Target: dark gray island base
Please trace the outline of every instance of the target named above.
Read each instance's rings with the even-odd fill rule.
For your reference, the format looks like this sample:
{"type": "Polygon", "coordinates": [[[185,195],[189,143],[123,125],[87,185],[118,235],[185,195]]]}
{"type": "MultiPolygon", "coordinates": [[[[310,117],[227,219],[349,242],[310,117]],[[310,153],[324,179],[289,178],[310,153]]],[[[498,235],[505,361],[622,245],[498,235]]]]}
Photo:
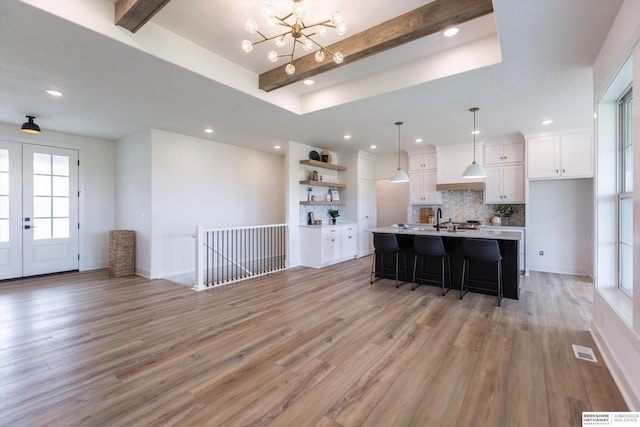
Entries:
{"type": "MultiPolygon", "coordinates": [[[[388,233],[395,234],[402,252],[399,257],[399,275],[401,281],[412,282],[414,261],[413,240],[415,235],[429,235],[440,236],[446,249],[450,252],[451,260],[452,289],[459,290],[462,278],[462,266],[463,262],[462,243],[465,238],[491,239],[497,241],[503,258],[502,263],[503,297],[513,299],[519,299],[519,283],[520,277],[519,254],[519,246],[520,232],[511,232],[467,230],[453,232],[437,231],[431,228],[405,228],[383,227],[369,230],[373,233],[388,233]],[[406,270],[402,257],[406,257],[406,270]]],[[[471,262],[469,281],[469,291],[493,295],[497,295],[496,288],[497,271],[495,264],[491,265],[471,262]]],[[[440,287],[441,264],[439,259],[432,259],[422,260],[419,257],[415,274],[418,278],[423,277],[426,281],[418,282],[440,287]]],[[[395,279],[395,257],[390,256],[384,257],[377,256],[374,275],[379,278],[395,279]]],[[[448,271],[446,274],[446,287],[449,283],[448,271]]]]}

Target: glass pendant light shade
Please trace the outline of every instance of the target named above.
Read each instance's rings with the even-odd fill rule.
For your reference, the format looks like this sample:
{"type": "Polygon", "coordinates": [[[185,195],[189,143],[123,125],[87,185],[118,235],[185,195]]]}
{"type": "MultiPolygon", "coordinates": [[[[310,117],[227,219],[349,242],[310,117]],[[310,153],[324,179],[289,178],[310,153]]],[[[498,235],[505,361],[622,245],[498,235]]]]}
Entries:
{"type": "Polygon", "coordinates": [[[401,169],[398,169],[392,176],[390,179],[390,182],[409,182],[409,177],[407,173],[401,169]]]}
{"type": "Polygon", "coordinates": [[[404,122],[396,122],[395,124],[398,128],[398,168],[396,172],[391,176],[390,181],[395,183],[400,182],[409,182],[409,177],[407,173],[401,169],[400,164],[400,127],[404,122]]]}
{"type": "Polygon", "coordinates": [[[463,173],[462,178],[475,179],[482,178],[486,178],[486,172],[484,168],[480,165],[476,163],[475,155],[476,149],[476,136],[477,132],[476,127],[476,113],[479,109],[478,107],[474,107],[469,109],[469,111],[473,112],[474,118],[473,133],[473,160],[472,164],[465,169],[463,173]]]}

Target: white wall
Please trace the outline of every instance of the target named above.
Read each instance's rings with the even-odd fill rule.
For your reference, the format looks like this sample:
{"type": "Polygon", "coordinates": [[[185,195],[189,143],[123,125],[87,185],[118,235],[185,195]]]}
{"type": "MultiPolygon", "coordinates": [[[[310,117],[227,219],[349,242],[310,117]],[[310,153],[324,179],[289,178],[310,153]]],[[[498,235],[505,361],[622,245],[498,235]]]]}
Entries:
{"type": "Polygon", "coordinates": [[[80,230],[80,270],[87,270],[106,267],[108,262],[108,231],[114,227],[114,141],[105,140],[43,130],[40,135],[29,135],[19,131],[19,125],[0,124],[0,139],[8,141],[67,148],[78,150],[80,162],[79,185],[81,193],[79,206],[80,230]]]}
{"type": "Polygon", "coordinates": [[[195,249],[193,237],[197,225],[214,228],[285,223],[285,167],[284,156],[229,145],[153,129],[151,133],[151,229],[151,261],[149,277],[160,277],[194,271],[195,249]]]}
{"type": "Polygon", "coordinates": [[[593,276],[593,242],[592,238],[593,222],[593,179],[569,179],[567,180],[531,181],[529,185],[529,210],[526,220],[527,232],[527,267],[531,270],[565,274],[593,276]],[[544,255],[538,255],[541,250],[544,255]]]}
{"type": "MultiPolygon", "coordinates": [[[[598,269],[598,273],[595,278],[595,291],[591,330],[598,346],[631,411],[640,411],[640,320],[640,268],[634,268],[633,292],[635,296],[630,300],[612,287],[609,282],[611,275],[602,274],[604,269],[616,269],[615,265],[605,265],[606,257],[615,262],[609,254],[610,238],[599,233],[595,246],[598,269]]],[[[631,54],[633,58],[633,85],[637,91],[640,86],[640,22],[637,18],[640,14],[640,2],[636,0],[625,0],[603,45],[594,65],[594,103],[599,103],[620,69],[631,54]]],[[[634,154],[634,232],[634,267],[640,266],[640,215],[640,150],[635,149],[634,154]]],[[[633,112],[634,146],[639,147],[640,137],[640,105],[637,95],[634,99],[633,112]]],[[[597,214],[595,224],[596,229],[610,221],[607,204],[601,210],[600,194],[596,194],[595,201],[597,214]]],[[[606,168],[602,170],[596,170],[596,179],[606,181],[611,176],[600,176],[601,172],[606,174],[606,168]]],[[[602,184],[595,187],[601,190],[602,184]]],[[[596,140],[597,148],[600,142],[596,140]]],[[[595,151],[600,155],[601,150],[595,151]]]]}
{"type": "Polygon", "coordinates": [[[116,190],[115,217],[115,229],[127,229],[136,231],[136,273],[149,278],[151,274],[151,225],[153,213],[151,203],[151,130],[143,130],[116,142],[116,168],[115,186],[116,190]]]}
{"type": "Polygon", "coordinates": [[[377,226],[388,226],[392,224],[409,222],[407,211],[409,204],[409,198],[408,183],[393,183],[388,180],[381,179],[376,181],[376,202],[377,226]]]}

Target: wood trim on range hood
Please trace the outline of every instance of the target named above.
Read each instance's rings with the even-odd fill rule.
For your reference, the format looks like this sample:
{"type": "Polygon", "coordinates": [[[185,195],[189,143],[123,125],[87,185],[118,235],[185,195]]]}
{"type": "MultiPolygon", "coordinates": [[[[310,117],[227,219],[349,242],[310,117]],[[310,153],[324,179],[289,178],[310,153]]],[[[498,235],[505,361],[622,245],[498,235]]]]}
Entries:
{"type": "Polygon", "coordinates": [[[459,183],[436,184],[436,191],[462,191],[466,190],[483,191],[485,188],[485,182],[463,182],[459,183]]]}

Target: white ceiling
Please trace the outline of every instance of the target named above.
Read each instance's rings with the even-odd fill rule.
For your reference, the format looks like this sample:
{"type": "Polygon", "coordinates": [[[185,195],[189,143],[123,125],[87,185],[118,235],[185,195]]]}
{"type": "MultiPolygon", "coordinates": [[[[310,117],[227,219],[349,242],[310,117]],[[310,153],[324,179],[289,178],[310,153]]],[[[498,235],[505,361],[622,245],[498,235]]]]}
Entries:
{"type": "MultiPolygon", "coordinates": [[[[248,55],[239,48],[243,38],[255,40],[243,28],[248,17],[261,23],[262,0],[173,0],[135,35],[113,25],[113,0],[0,0],[0,122],[19,126],[30,113],[45,132],[49,130],[117,140],[140,129],[153,128],[274,152],[273,146],[292,140],[341,152],[368,151],[373,143],[381,155],[395,151],[397,142],[396,120],[404,121],[402,148],[413,152],[428,143],[438,146],[471,142],[472,106],[481,107],[478,113],[479,141],[554,131],[591,129],[593,116],[591,67],[622,0],[493,0],[495,13],[463,25],[457,39],[446,39],[437,34],[315,77],[316,85],[307,88],[300,83],[265,94],[257,90],[257,75],[273,65],[264,58],[270,47],[259,45],[248,55]],[[499,38],[501,62],[481,66],[487,55],[475,55],[465,47],[499,38]],[[66,95],[55,99],[43,92],[48,88],[60,89],[66,95]],[[212,136],[202,133],[207,125],[216,129],[212,136]],[[549,117],[555,122],[543,128],[540,121],[549,117]],[[424,138],[422,145],[413,142],[415,136],[424,138]],[[342,138],[345,132],[353,136],[348,142],[342,138]]],[[[415,0],[306,0],[310,15],[323,19],[339,8],[345,14],[349,36],[430,2],[415,0]]],[[[280,0],[272,1],[278,11],[287,10],[280,0]]]]}

